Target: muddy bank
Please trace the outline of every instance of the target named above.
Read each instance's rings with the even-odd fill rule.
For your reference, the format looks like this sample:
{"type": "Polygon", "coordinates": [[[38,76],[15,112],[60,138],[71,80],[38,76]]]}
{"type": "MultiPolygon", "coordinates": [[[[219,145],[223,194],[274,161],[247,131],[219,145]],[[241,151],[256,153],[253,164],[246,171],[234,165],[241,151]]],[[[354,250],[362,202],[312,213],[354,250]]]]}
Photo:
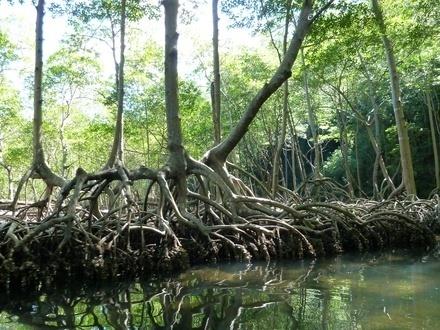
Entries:
{"type": "MultiPolygon", "coordinates": [[[[179,244],[152,231],[147,234],[133,225],[129,228],[124,220],[113,219],[99,225],[93,225],[86,229],[83,221],[73,222],[71,229],[71,237],[66,244],[65,239],[64,222],[49,227],[28,240],[29,235],[45,224],[11,218],[3,219],[0,230],[0,287],[4,290],[13,287],[29,287],[65,281],[69,278],[95,280],[147,278],[155,274],[170,274],[186,269],[192,265],[227,260],[235,260],[242,261],[280,259],[295,260],[305,258],[316,258],[354,251],[374,251],[382,249],[394,248],[419,249],[428,250],[437,246],[439,232],[437,208],[432,202],[402,207],[374,204],[374,209],[370,201],[368,204],[344,205],[350,212],[342,213],[332,204],[314,204],[306,209],[313,210],[315,218],[310,218],[310,221],[321,221],[321,226],[313,229],[300,226],[300,232],[284,230],[284,223],[270,225],[272,235],[262,235],[258,237],[251,231],[243,231],[240,235],[234,230],[222,232],[226,240],[214,240],[198,231],[171,222],[178,238],[179,244]],[[322,213],[330,220],[323,221],[322,213]],[[106,235],[103,235],[103,226],[106,226],[106,235]],[[19,244],[26,240],[26,245],[19,244]]],[[[306,208],[305,204],[296,209],[306,208]]]]}

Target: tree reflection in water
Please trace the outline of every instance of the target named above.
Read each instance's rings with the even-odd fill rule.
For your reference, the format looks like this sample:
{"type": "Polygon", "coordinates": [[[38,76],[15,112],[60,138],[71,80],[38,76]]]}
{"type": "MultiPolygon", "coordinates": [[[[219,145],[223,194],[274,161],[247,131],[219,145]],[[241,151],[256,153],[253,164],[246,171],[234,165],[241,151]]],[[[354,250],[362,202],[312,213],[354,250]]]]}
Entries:
{"type": "MultiPolygon", "coordinates": [[[[357,329],[369,324],[389,322],[391,317],[384,306],[378,306],[377,302],[388,300],[388,307],[402,303],[402,291],[397,297],[385,296],[377,290],[367,290],[367,286],[387,280],[386,270],[377,265],[377,260],[366,262],[348,262],[338,259],[317,266],[312,261],[292,264],[260,264],[250,265],[236,264],[196,268],[170,279],[130,283],[118,283],[111,286],[91,287],[90,283],[71,286],[67,289],[41,292],[21,297],[6,298],[0,305],[0,329],[199,329],[357,329]]],[[[415,294],[419,292],[412,280],[413,273],[398,276],[396,286],[415,294]]],[[[393,325],[412,325],[393,320],[393,325]]],[[[440,324],[440,320],[433,319],[430,324],[440,324]]],[[[438,261],[434,270],[438,272],[438,261]]],[[[434,300],[440,298],[438,293],[434,300]]]]}

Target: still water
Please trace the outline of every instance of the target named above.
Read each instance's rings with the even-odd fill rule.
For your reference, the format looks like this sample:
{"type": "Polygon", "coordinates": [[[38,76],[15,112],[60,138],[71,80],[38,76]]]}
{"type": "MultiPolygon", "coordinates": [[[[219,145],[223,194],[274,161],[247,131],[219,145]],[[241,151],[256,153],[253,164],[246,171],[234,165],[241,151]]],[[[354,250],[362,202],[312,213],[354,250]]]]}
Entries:
{"type": "Polygon", "coordinates": [[[435,256],[410,256],[400,252],[377,255],[345,256],[317,261],[242,264],[237,263],[198,267],[170,278],[145,282],[84,285],[77,284],[63,290],[55,290],[34,295],[29,294],[11,299],[0,296],[0,329],[265,329],[269,330],[288,329],[440,329],[440,259],[435,256]]]}

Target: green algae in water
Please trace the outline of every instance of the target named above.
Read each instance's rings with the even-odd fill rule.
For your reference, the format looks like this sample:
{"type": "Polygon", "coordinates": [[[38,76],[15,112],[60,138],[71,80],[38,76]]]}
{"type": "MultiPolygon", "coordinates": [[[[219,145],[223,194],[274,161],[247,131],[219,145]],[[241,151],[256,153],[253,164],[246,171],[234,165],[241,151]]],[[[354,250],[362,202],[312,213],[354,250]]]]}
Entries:
{"type": "Polygon", "coordinates": [[[432,257],[413,257],[397,253],[379,255],[357,256],[345,256],[327,260],[314,261],[242,264],[236,263],[193,268],[174,277],[146,282],[77,285],[62,289],[45,290],[39,293],[0,298],[0,329],[271,329],[440,329],[440,259],[432,257]]]}

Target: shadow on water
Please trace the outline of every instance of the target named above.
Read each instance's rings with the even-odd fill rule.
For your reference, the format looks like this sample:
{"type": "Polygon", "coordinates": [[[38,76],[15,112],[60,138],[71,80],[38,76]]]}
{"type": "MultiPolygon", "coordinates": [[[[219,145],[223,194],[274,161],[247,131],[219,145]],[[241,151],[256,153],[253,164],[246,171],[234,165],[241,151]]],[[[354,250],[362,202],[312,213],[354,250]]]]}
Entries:
{"type": "Polygon", "coordinates": [[[387,253],[380,255],[346,256],[326,260],[314,261],[243,264],[236,263],[193,268],[174,277],[141,282],[103,284],[77,283],[64,289],[46,288],[31,294],[0,295],[0,329],[271,329],[440,329],[440,259],[434,256],[411,256],[401,253],[387,253]]]}

